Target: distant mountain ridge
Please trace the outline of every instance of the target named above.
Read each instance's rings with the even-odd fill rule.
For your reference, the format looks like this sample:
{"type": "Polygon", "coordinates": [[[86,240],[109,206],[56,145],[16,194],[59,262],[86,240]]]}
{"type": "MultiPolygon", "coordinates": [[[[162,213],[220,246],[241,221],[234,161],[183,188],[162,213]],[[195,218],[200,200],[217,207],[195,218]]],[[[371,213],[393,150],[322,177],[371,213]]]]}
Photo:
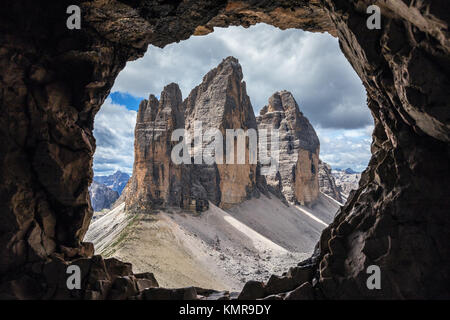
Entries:
{"type": "Polygon", "coordinates": [[[361,173],[358,173],[349,168],[344,170],[340,169],[332,169],[331,173],[334,179],[336,185],[340,193],[341,197],[344,203],[346,201],[351,191],[358,189],[359,181],[361,177],[361,173]]]}
{"type": "Polygon", "coordinates": [[[349,167],[345,169],[339,168],[337,167],[332,169],[335,171],[341,171],[347,174],[358,174],[362,172],[355,171],[351,168],[349,167]]]}
{"type": "Polygon", "coordinates": [[[125,187],[130,177],[128,174],[119,170],[114,173],[114,174],[107,176],[94,176],[94,181],[95,181],[106,186],[111,189],[115,191],[120,195],[125,187]]]}
{"type": "Polygon", "coordinates": [[[114,202],[120,197],[117,191],[113,190],[105,185],[97,182],[96,183],[95,179],[89,187],[89,193],[91,200],[91,204],[94,211],[100,211],[104,209],[109,209],[114,202]]]}

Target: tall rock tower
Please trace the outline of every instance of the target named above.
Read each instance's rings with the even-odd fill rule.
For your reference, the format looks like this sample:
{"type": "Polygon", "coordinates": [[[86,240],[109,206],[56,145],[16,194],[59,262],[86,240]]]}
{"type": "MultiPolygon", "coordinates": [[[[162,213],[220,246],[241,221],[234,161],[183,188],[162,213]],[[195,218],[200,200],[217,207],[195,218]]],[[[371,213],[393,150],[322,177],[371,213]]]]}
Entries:
{"type": "Polygon", "coordinates": [[[178,128],[184,128],[184,114],[182,106],[182,96],[178,84],[172,83],[165,87],[161,93],[159,102],[155,95],[150,95],[149,99],[141,101],[138,112],[135,129],[135,141],[134,150],[135,156],[132,177],[124,191],[127,208],[149,209],[166,205],[170,203],[179,205],[183,199],[183,191],[181,187],[183,171],[181,165],[174,164],[171,160],[171,151],[174,144],[171,140],[171,133],[178,128]]]}
{"type": "Polygon", "coordinates": [[[304,205],[312,204],[319,196],[318,172],[320,143],[314,129],[305,116],[300,112],[299,107],[291,93],[287,91],[281,91],[273,94],[269,99],[268,105],[263,108],[257,118],[258,129],[265,129],[269,131],[273,129],[278,129],[280,137],[279,150],[279,171],[266,176],[267,184],[278,193],[284,196],[289,203],[298,203],[304,205]]]}
{"type": "MultiPolygon", "coordinates": [[[[209,201],[223,208],[240,203],[256,192],[256,164],[249,164],[249,141],[245,142],[246,164],[226,164],[226,138],[223,141],[224,164],[200,164],[174,164],[171,158],[172,147],[179,142],[171,142],[171,136],[174,129],[184,128],[193,136],[196,123],[202,122],[202,136],[209,129],[216,128],[226,137],[226,129],[257,130],[256,119],[246,89],[241,67],[237,59],[229,56],[204,76],[202,83],[192,90],[187,98],[183,103],[179,86],[172,83],[164,88],[159,102],[154,95],[140,103],[135,131],[135,155],[133,175],[123,194],[127,208],[151,209],[172,206],[199,211],[207,210],[209,201]]],[[[205,139],[200,148],[193,148],[190,155],[193,161],[195,154],[205,149],[213,140],[205,139]]]]}
{"type": "Polygon", "coordinates": [[[267,187],[290,203],[311,204],[319,197],[318,173],[319,169],[319,140],[312,126],[300,111],[298,106],[291,93],[286,91],[276,92],[269,100],[269,104],[262,109],[260,116],[256,119],[247,93],[240,64],[236,58],[228,57],[204,76],[202,83],[193,89],[183,102],[178,85],[173,83],[165,87],[159,100],[153,95],[140,103],[135,131],[135,157],[133,174],[121,198],[125,200],[127,208],[152,209],[174,206],[195,211],[207,210],[210,201],[223,208],[238,204],[267,187]],[[239,138],[231,137],[233,148],[227,140],[227,130],[234,133],[239,130],[245,134],[254,129],[255,137],[257,129],[273,130],[278,128],[280,135],[279,170],[267,176],[260,176],[261,165],[250,162],[251,150],[255,151],[252,155],[256,156],[258,143],[247,137],[241,140],[245,159],[242,164],[237,161],[239,138]],[[193,139],[187,144],[190,162],[177,164],[172,161],[171,154],[174,146],[180,142],[171,142],[172,131],[183,128],[193,137],[202,136],[200,141],[193,139]],[[207,134],[212,128],[222,135],[223,162],[204,163],[205,150],[209,150],[217,143],[216,139],[207,134]],[[227,152],[234,149],[233,163],[228,162],[227,152]],[[196,162],[199,155],[202,160],[196,162]]]}
{"type": "MultiPolygon", "coordinates": [[[[226,130],[241,129],[245,131],[252,129],[256,131],[257,127],[254,112],[249,98],[246,91],[246,85],[243,81],[242,69],[237,59],[233,57],[228,57],[220,64],[205,75],[202,83],[193,89],[183,104],[185,108],[186,128],[192,135],[195,122],[201,122],[203,133],[212,128],[218,129],[223,137],[224,163],[210,166],[198,166],[194,168],[204,180],[198,182],[205,187],[209,199],[224,208],[241,202],[248,198],[256,187],[256,164],[249,164],[249,140],[245,144],[246,151],[245,164],[237,164],[237,158],[232,165],[225,162],[226,144],[226,130]],[[210,181],[216,181],[216,187],[211,186],[210,181]]],[[[205,149],[210,141],[203,141],[203,149],[205,149]]]]}

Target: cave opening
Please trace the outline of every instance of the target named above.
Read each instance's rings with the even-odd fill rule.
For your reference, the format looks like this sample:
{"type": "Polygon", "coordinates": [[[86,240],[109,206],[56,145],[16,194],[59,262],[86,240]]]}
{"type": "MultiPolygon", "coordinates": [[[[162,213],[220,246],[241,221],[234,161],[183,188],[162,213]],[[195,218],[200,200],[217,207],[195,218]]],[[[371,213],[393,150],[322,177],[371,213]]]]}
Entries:
{"type": "MultiPolygon", "coordinates": [[[[141,57],[150,43],[159,47],[197,35],[209,34],[214,27],[247,26],[263,22],[279,27],[330,33],[338,38],[341,50],[367,89],[367,104],[375,121],[370,163],[361,178],[359,188],[353,193],[333,221],[322,233],[315,253],[285,276],[271,278],[267,283],[248,282],[241,295],[249,299],[272,297],[283,299],[349,299],[362,298],[403,299],[448,298],[450,273],[448,254],[449,216],[449,185],[441,183],[449,177],[448,77],[449,63],[448,1],[380,1],[381,29],[367,29],[367,1],[359,0],[350,2],[329,0],[276,3],[264,1],[240,2],[177,1],[154,7],[149,1],[98,1],[80,2],[83,21],[81,30],[67,30],[66,25],[68,1],[44,1],[37,6],[31,1],[5,0],[0,16],[1,37],[0,62],[2,68],[0,104],[2,108],[0,132],[3,138],[0,145],[2,165],[0,244],[2,258],[0,296],[7,299],[103,299],[112,298],[161,299],[204,298],[212,292],[191,287],[174,290],[158,288],[151,274],[134,274],[129,264],[95,255],[91,243],[82,242],[92,217],[88,188],[93,176],[92,167],[95,145],[93,132],[94,117],[113,86],[114,80],[127,62],[141,57]],[[71,292],[66,286],[66,268],[74,264],[86,271],[81,290],[71,292]],[[382,273],[381,290],[371,290],[366,285],[368,267],[376,265],[382,273]],[[296,290],[282,286],[295,280],[296,290]]],[[[200,201],[190,205],[205,207],[206,203],[200,201]]],[[[225,294],[220,298],[234,298],[225,294]]]]}
{"type": "MultiPolygon", "coordinates": [[[[340,205],[344,204],[351,190],[356,190],[362,172],[368,164],[373,121],[366,104],[366,92],[360,80],[341,52],[337,39],[328,34],[317,34],[294,29],[282,30],[266,24],[258,24],[248,28],[239,27],[215,28],[214,32],[160,48],[150,46],[143,58],[129,63],[118,76],[108,97],[96,116],[93,132],[97,142],[94,158],[94,181],[90,188],[91,202],[94,209],[93,224],[87,234],[85,241],[94,242],[98,254],[131,262],[136,272],[153,271],[162,286],[169,287],[192,285],[239,291],[248,279],[267,281],[270,274],[280,274],[311,255],[323,229],[332,221],[340,205]],[[173,218],[176,214],[184,216],[187,207],[182,190],[166,188],[164,184],[178,184],[176,180],[164,179],[171,176],[170,160],[154,150],[167,147],[167,137],[152,140],[159,130],[171,131],[178,127],[164,127],[162,122],[175,121],[177,116],[167,117],[167,113],[181,108],[184,113],[190,113],[184,121],[203,119],[206,125],[211,122],[218,126],[229,118],[245,118],[246,113],[252,113],[261,127],[270,128],[268,115],[282,111],[283,116],[275,120],[282,131],[281,168],[289,172],[275,175],[285,190],[298,188],[293,194],[283,190],[260,192],[261,186],[256,186],[257,194],[233,195],[224,200],[223,193],[230,193],[230,189],[242,187],[230,184],[220,189],[223,178],[218,172],[216,185],[209,183],[212,177],[199,170],[195,175],[204,175],[194,184],[208,194],[203,198],[194,200],[195,220],[173,218]],[[125,203],[123,211],[127,212],[139,201],[150,201],[149,207],[135,211],[169,214],[174,225],[169,225],[164,217],[150,221],[124,223],[120,226],[121,232],[106,226],[111,221],[108,214],[119,215],[120,203],[125,203]],[[188,242],[190,247],[180,248],[166,239],[159,239],[160,247],[144,245],[160,237],[154,228],[182,242],[188,242]],[[213,252],[213,259],[184,257],[180,249],[193,251],[196,247],[213,252]],[[313,139],[318,139],[316,160],[310,151],[306,157],[301,152],[311,147],[313,139]],[[205,273],[192,281],[193,264],[205,273]],[[313,179],[319,190],[315,191],[311,183],[301,185],[300,179],[313,179]],[[176,228],[201,240],[181,238],[176,228]],[[205,266],[215,265],[215,282],[205,266]],[[214,109],[208,119],[196,113],[206,113],[205,108],[214,109]],[[256,225],[253,221],[260,211],[267,211],[256,225]],[[101,241],[110,231],[115,235],[106,243],[101,241]],[[192,226],[196,223],[209,230],[207,234],[192,226]],[[152,186],[142,193],[137,190],[144,187],[141,181],[152,186]],[[209,215],[209,224],[197,217],[209,215]],[[237,229],[233,233],[223,231],[231,226],[237,229]],[[250,102],[238,100],[247,95],[250,102]],[[217,187],[221,194],[211,196],[217,187]],[[214,207],[205,209],[211,201],[214,207]],[[229,223],[219,224],[220,218],[229,223]],[[308,235],[299,238],[295,233],[308,235]],[[225,105],[232,100],[232,108],[225,105]],[[171,196],[177,199],[168,203],[171,196]],[[231,250],[233,241],[238,244],[231,250]],[[192,96],[195,102],[188,104],[192,96]],[[111,190],[117,193],[110,197],[111,190]]],[[[249,126],[249,122],[228,123],[226,129],[249,126]]],[[[244,180],[236,182],[250,188],[244,180]]],[[[252,179],[260,173],[250,172],[252,179]]],[[[189,146],[194,150],[194,140],[189,146]]]]}

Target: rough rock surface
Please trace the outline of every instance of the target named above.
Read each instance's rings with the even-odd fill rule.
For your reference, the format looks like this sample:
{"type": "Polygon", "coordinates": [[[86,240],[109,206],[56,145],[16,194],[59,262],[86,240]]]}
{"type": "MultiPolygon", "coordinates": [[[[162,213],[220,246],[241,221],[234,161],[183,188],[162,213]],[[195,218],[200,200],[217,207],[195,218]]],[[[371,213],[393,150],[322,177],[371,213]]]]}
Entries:
{"type": "Polygon", "coordinates": [[[65,255],[56,255],[45,262],[40,262],[27,266],[26,270],[26,275],[21,278],[1,283],[0,292],[0,299],[87,299],[91,300],[108,299],[124,299],[129,298],[148,288],[158,287],[158,283],[152,273],[133,274],[131,264],[122,262],[114,258],[104,259],[98,255],[92,256],[94,246],[90,246],[90,250],[86,254],[86,258],[78,258],[67,263],[67,259],[71,257],[69,250],[65,255]],[[81,271],[81,289],[68,289],[67,284],[67,268],[71,265],[75,265],[79,267],[81,271]]]}
{"type": "Polygon", "coordinates": [[[89,188],[89,192],[91,201],[91,205],[94,211],[99,211],[103,209],[109,209],[114,202],[119,198],[119,194],[105,185],[97,182],[94,180],[89,188]]]}
{"type": "Polygon", "coordinates": [[[272,173],[266,176],[267,183],[277,194],[281,194],[289,203],[311,204],[318,198],[319,194],[318,174],[320,145],[319,140],[314,129],[305,116],[300,112],[299,107],[291,93],[287,91],[281,91],[273,94],[269,99],[268,105],[263,108],[257,118],[258,130],[266,130],[270,134],[271,130],[275,129],[279,130],[279,170],[272,173]]]}
{"type": "MultiPolygon", "coordinates": [[[[81,1],[83,27],[79,30],[66,29],[66,9],[73,1],[51,1],[3,0],[0,15],[0,67],[2,71],[0,82],[0,164],[1,185],[0,190],[0,256],[1,292],[7,296],[24,297],[21,292],[29,292],[28,297],[39,297],[27,275],[33,264],[41,265],[52,256],[70,248],[74,255],[63,258],[68,261],[77,256],[89,257],[82,242],[92,215],[87,189],[92,179],[92,159],[96,142],[92,134],[94,117],[107,96],[118,73],[128,61],[142,56],[150,43],[159,46],[185,39],[195,33],[204,34],[215,26],[246,25],[264,21],[282,28],[294,27],[319,32],[329,32],[337,36],[342,50],[367,89],[369,107],[375,120],[371,160],[357,191],[353,192],[335,220],[323,233],[317,253],[310,261],[316,271],[311,282],[315,298],[449,298],[450,263],[448,245],[450,230],[450,186],[444,182],[450,178],[449,161],[450,124],[449,120],[450,18],[447,0],[421,1],[380,1],[382,29],[368,31],[366,8],[373,2],[364,0],[256,1],[251,2],[192,0],[159,3],[155,1],[81,1]],[[371,291],[366,288],[366,267],[374,263],[380,266],[382,274],[382,290],[371,291]]],[[[50,284],[57,277],[53,274],[41,282],[50,284]]],[[[100,275],[91,274],[95,281],[101,279],[100,275]]],[[[95,263],[94,259],[86,258],[89,264],[95,263]]]]}
{"type": "Polygon", "coordinates": [[[320,191],[336,200],[341,203],[345,202],[344,201],[341,195],[341,189],[337,185],[336,180],[335,182],[335,177],[332,173],[331,166],[324,162],[319,159],[319,172],[318,176],[319,182],[319,187],[320,191]]]}
{"type": "Polygon", "coordinates": [[[181,92],[177,84],[173,83],[166,86],[161,93],[159,102],[154,95],[150,95],[149,100],[144,100],[140,103],[135,130],[135,157],[132,176],[125,190],[126,205],[128,209],[151,209],[171,204],[180,205],[186,198],[182,193],[182,166],[171,161],[171,151],[175,143],[171,141],[172,132],[176,129],[184,127],[184,117],[181,92]]]}
{"type": "Polygon", "coordinates": [[[105,185],[111,189],[118,192],[120,196],[127,183],[130,177],[127,173],[122,172],[119,170],[114,173],[114,174],[106,176],[94,176],[94,181],[105,185]]]}
{"type": "MultiPolygon", "coordinates": [[[[237,140],[234,149],[234,158],[230,164],[227,158],[229,145],[226,140],[226,130],[234,130],[241,129],[245,131],[252,129],[256,130],[256,121],[250,99],[247,94],[241,66],[236,58],[228,57],[217,67],[208,72],[200,85],[193,89],[184,102],[186,121],[186,129],[193,137],[195,122],[201,122],[204,136],[202,147],[204,151],[213,139],[204,133],[209,129],[217,129],[221,132],[223,139],[223,164],[217,164],[201,167],[193,166],[193,176],[203,176],[197,184],[199,188],[203,187],[205,193],[208,193],[208,199],[223,208],[242,202],[250,196],[256,189],[256,164],[249,164],[249,146],[251,142],[245,142],[245,164],[238,164],[237,154],[239,145],[237,140]],[[204,185],[214,181],[218,186],[204,185]]],[[[194,157],[199,150],[193,150],[194,157]]]]}
{"type": "Polygon", "coordinates": [[[181,92],[177,84],[170,84],[163,90],[159,103],[153,94],[148,100],[142,101],[138,113],[135,134],[135,158],[133,175],[125,192],[127,208],[146,209],[154,209],[160,207],[173,206],[200,211],[207,210],[209,201],[223,208],[242,202],[256,191],[256,164],[248,164],[249,145],[245,144],[246,155],[245,164],[232,164],[226,163],[226,129],[256,129],[256,123],[252,107],[246,89],[240,64],[236,58],[229,57],[205,75],[201,84],[194,88],[187,98],[182,103],[181,92]],[[212,141],[205,133],[210,129],[218,129],[224,138],[223,156],[223,164],[214,163],[210,164],[205,163],[205,152],[200,164],[195,162],[196,157],[202,154],[212,141]],[[171,157],[171,152],[178,141],[172,143],[171,138],[174,129],[185,129],[192,138],[191,147],[188,164],[175,164],[171,157]],[[195,147],[194,127],[196,122],[201,122],[201,132],[203,139],[202,148],[195,147]]]}

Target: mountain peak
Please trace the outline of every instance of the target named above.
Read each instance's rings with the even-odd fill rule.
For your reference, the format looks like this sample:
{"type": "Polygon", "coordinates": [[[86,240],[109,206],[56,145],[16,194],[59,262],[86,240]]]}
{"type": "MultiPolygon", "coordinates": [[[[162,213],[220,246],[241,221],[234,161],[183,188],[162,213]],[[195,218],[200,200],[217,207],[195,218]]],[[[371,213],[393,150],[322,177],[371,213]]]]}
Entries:
{"type": "Polygon", "coordinates": [[[94,181],[98,183],[103,184],[113,190],[118,192],[119,196],[127,183],[130,177],[127,173],[117,170],[114,174],[106,176],[94,176],[94,181]]]}
{"type": "Polygon", "coordinates": [[[237,68],[241,68],[241,66],[238,59],[232,56],[227,56],[229,57],[224,58],[220,64],[219,63],[218,67],[228,67],[237,68]]]}
{"type": "Polygon", "coordinates": [[[280,192],[285,197],[288,202],[295,203],[310,204],[317,200],[319,193],[318,180],[319,140],[314,129],[305,116],[301,113],[292,93],[286,90],[276,92],[269,98],[268,103],[261,111],[257,119],[258,129],[275,129],[279,131],[280,141],[279,147],[281,151],[279,160],[280,168],[279,172],[266,176],[267,183],[280,192]]]}
{"type": "Polygon", "coordinates": [[[222,60],[218,66],[212,69],[204,76],[201,84],[194,88],[184,102],[187,127],[188,131],[192,128],[191,124],[194,121],[202,121],[216,128],[229,129],[241,122],[236,119],[243,119],[244,128],[252,127],[256,128],[256,124],[253,109],[251,105],[250,99],[247,94],[241,66],[235,57],[230,56],[222,60]]]}
{"type": "Polygon", "coordinates": [[[299,117],[303,115],[299,108],[299,107],[293,95],[290,91],[284,90],[275,92],[268,100],[268,105],[261,109],[260,114],[262,115],[268,112],[275,112],[280,111],[285,112],[291,110],[299,113],[299,117]]]}
{"type": "Polygon", "coordinates": [[[214,79],[218,77],[221,78],[227,78],[233,77],[237,81],[241,82],[243,78],[242,68],[237,58],[230,56],[224,59],[223,59],[221,63],[211,70],[203,77],[203,82],[199,85],[201,86],[205,84],[209,84],[214,79]]]}

